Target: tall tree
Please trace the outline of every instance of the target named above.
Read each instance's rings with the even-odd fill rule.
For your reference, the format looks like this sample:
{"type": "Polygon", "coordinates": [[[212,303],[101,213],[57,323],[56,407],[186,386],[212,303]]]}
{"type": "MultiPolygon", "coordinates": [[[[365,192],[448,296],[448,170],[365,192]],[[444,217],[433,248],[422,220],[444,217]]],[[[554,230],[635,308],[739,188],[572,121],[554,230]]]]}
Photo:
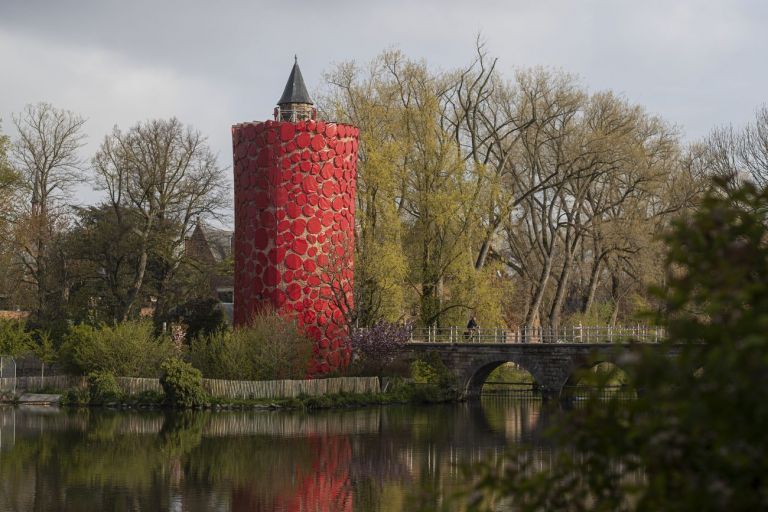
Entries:
{"type": "Polygon", "coordinates": [[[715,130],[704,140],[702,157],[707,167],[712,174],[725,177],[737,181],[744,179],[748,179],[761,186],[768,184],[768,106],[764,105],[756,110],[754,121],[739,129],[732,126],[722,127],[715,130]]]}
{"type": "Polygon", "coordinates": [[[83,177],[82,161],[79,152],[84,144],[83,128],[85,121],[81,116],[69,111],[58,109],[47,103],[40,103],[33,105],[27,105],[21,113],[12,117],[18,136],[12,148],[13,164],[21,176],[23,192],[28,203],[19,204],[15,216],[16,233],[15,241],[25,268],[25,272],[36,293],[36,314],[41,321],[56,315],[59,301],[66,300],[66,286],[62,286],[62,280],[53,276],[51,242],[60,234],[64,227],[65,200],[69,198],[73,188],[83,177]]]}
{"type": "Polygon", "coordinates": [[[137,124],[125,132],[116,127],[105,139],[93,160],[98,186],[107,192],[107,200],[114,212],[117,225],[125,227],[138,243],[138,257],[131,270],[132,278],[125,300],[117,316],[120,321],[128,318],[139,304],[151,258],[156,262],[152,270],[157,280],[158,310],[162,312],[170,307],[171,285],[184,258],[183,244],[198,217],[219,215],[229,204],[228,186],[205,137],[190,126],[185,126],[176,118],[165,120],[153,120],[137,124]]]}
{"type": "Polygon", "coordinates": [[[0,282],[0,300],[6,303],[6,307],[12,307],[11,297],[16,295],[20,281],[17,271],[17,260],[13,247],[11,234],[12,230],[12,205],[17,201],[18,190],[21,183],[20,176],[12,167],[9,156],[11,145],[10,138],[0,131],[0,243],[0,282]]]}

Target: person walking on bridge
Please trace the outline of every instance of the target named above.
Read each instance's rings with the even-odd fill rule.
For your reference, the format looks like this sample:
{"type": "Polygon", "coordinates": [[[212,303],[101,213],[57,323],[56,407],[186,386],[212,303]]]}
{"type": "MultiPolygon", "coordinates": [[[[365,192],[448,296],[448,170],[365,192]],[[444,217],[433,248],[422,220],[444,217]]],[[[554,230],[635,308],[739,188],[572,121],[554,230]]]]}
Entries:
{"type": "Polygon", "coordinates": [[[473,314],[469,320],[467,326],[464,336],[466,341],[471,341],[476,338],[479,330],[479,326],[476,319],[476,316],[473,314]]]}

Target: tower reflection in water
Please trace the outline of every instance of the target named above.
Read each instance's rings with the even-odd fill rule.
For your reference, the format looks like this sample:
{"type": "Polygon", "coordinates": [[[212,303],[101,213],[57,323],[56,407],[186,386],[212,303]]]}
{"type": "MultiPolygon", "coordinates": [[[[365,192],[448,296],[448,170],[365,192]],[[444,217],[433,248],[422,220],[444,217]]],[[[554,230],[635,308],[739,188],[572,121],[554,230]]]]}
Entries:
{"type": "Polygon", "coordinates": [[[128,509],[132,510],[235,511],[332,511],[407,510],[409,495],[423,486],[434,489],[438,495],[451,492],[461,483],[460,466],[501,456],[509,446],[528,440],[545,459],[547,450],[538,439],[548,420],[538,401],[496,398],[472,403],[419,407],[397,406],[311,413],[271,412],[196,412],[179,416],[156,413],[0,409],[3,444],[0,448],[0,510],[54,509],[63,511],[128,509]]]}

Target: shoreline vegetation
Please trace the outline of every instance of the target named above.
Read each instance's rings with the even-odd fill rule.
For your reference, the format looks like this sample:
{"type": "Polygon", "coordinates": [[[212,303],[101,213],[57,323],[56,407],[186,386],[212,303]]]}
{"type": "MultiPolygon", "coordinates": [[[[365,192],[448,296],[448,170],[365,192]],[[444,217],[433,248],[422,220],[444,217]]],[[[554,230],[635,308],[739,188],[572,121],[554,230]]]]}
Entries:
{"type": "MultiPolygon", "coordinates": [[[[65,408],[83,408],[90,407],[120,410],[130,409],[147,410],[172,409],[231,410],[309,410],[360,407],[378,405],[411,404],[433,404],[457,402],[461,400],[455,389],[438,387],[437,384],[412,382],[404,379],[396,379],[389,383],[388,390],[377,393],[371,392],[356,393],[342,392],[313,396],[302,394],[296,397],[276,398],[225,398],[205,396],[202,402],[188,407],[179,407],[171,402],[163,391],[147,391],[129,395],[123,394],[106,397],[93,397],[88,389],[70,389],[63,392],[50,389],[32,390],[28,393],[51,394],[60,395],[59,406],[65,408]]],[[[0,404],[19,406],[19,396],[0,396],[0,404]]]]}

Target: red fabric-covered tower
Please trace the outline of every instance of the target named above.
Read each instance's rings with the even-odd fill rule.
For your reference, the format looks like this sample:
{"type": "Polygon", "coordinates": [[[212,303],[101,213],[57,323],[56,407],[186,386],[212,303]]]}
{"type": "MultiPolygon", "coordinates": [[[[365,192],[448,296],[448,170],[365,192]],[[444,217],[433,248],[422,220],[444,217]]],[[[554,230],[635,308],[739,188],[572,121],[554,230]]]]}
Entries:
{"type": "Polygon", "coordinates": [[[246,325],[254,313],[269,305],[283,315],[295,317],[314,341],[314,360],[308,372],[313,375],[328,373],[349,363],[350,349],[347,345],[345,313],[352,305],[355,185],[359,130],[353,126],[318,120],[297,63],[295,63],[276,110],[274,121],[240,123],[232,127],[235,193],[235,281],[234,320],[236,326],[246,325]]]}

